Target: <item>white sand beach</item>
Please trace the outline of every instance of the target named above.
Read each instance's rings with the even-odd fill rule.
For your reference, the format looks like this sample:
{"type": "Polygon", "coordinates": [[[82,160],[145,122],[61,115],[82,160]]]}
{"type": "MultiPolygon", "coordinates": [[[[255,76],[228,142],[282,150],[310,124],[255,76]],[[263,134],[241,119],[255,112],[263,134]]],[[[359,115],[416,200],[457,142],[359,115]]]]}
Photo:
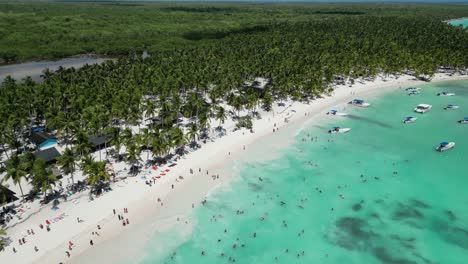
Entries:
{"type": "MultiPolygon", "coordinates": [[[[408,75],[402,75],[397,78],[377,78],[371,82],[356,82],[353,86],[345,85],[337,86],[333,94],[313,101],[308,104],[288,101],[283,107],[275,103],[272,112],[260,111],[261,119],[254,121],[253,133],[245,129],[234,131],[235,123],[230,120],[223,125],[228,134],[209,141],[198,150],[188,153],[174,165],[169,164],[158,168],[145,168],[138,176],[126,178],[111,184],[113,190],[91,200],[87,191],[72,195],[66,202],[61,201],[57,210],[52,210],[52,203],[41,207],[37,202],[23,205],[24,211],[21,219],[17,219],[7,227],[8,236],[12,239],[12,243],[0,255],[0,263],[113,263],[133,255],[129,248],[144,247],[146,240],[140,236],[128,242],[132,232],[145,233],[148,222],[152,223],[155,230],[160,231],[170,228],[174,223],[185,222],[189,234],[193,224],[189,216],[194,207],[198,207],[213,188],[224,186],[233,177],[233,173],[225,170],[226,163],[259,158],[252,154],[246,155],[253,144],[266,137],[280,137],[279,143],[284,144],[294,136],[294,131],[300,128],[307,120],[324,118],[327,111],[333,108],[342,109],[348,101],[358,97],[367,101],[386,92],[407,87],[427,84],[408,75]],[[166,173],[150,187],[144,182],[162,173],[166,173]],[[40,224],[46,225],[45,220],[51,221],[50,231],[39,228],[40,224]],[[124,226],[118,218],[119,214],[129,221],[129,226],[124,226]],[[25,237],[26,243],[22,245],[17,241],[25,237]],[[34,229],[34,235],[27,233],[29,229],[34,229]],[[73,243],[72,251],[69,248],[69,242],[73,243]],[[124,213],[124,208],[128,208],[128,213],[124,213]],[[127,247],[127,243],[131,243],[133,247],[127,247]],[[66,251],[70,252],[70,257],[66,256],[66,251]],[[17,252],[13,253],[13,246],[17,252]],[[94,245],[90,245],[91,239],[94,245]]],[[[468,76],[437,74],[431,82],[468,79],[468,76]]],[[[123,162],[113,164],[115,171],[122,171],[127,166],[123,162]]],[[[156,231],[146,232],[148,238],[156,231]]],[[[212,121],[212,127],[217,126],[217,122],[212,121]]]]}

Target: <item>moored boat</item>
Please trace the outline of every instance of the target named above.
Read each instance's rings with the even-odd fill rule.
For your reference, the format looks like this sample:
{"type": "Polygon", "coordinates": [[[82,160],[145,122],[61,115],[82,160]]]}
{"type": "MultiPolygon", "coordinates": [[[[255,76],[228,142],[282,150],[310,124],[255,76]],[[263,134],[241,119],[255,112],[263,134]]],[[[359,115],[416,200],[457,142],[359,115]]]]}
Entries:
{"type": "Polygon", "coordinates": [[[352,129],[350,128],[344,128],[338,127],[334,127],[327,132],[331,134],[346,133],[348,132],[352,129]]]}
{"type": "Polygon", "coordinates": [[[369,106],[370,106],[370,104],[365,102],[364,100],[359,99],[355,99],[350,102],[348,103],[353,105],[356,106],[365,108],[369,106]]]}
{"type": "Polygon", "coordinates": [[[439,96],[455,96],[455,93],[442,92],[440,93],[436,94],[439,96]]]}
{"type": "Polygon", "coordinates": [[[445,151],[451,149],[455,146],[455,142],[441,142],[437,148],[436,146],[436,150],[440,152],[445,151]]]}
{"type": "Polygon", "coordinates": [[[460,107],[455,105],[450,104],[448,105],[443,109],[448,110],[452,110],[457,109],[460,107]]]}
{"type": "Polygon", "coordinates": [[[346,116],[347,114],[348,113],[337,112],[339,111],[333,109],[326,113],[327,115],[342,116],[346,116]]]}
{"type": "Polygon", "coordinates": [[[417,119],[416,117],[406,117],[402,122],[406,124],[409,123],[415,122],[417,119]]]}
{"type": "Polygon", "coordinates": [[[432,107],[432,105],[426,104],[419,104],[415,109],[414,107],[414,111],[418,113],[425,113],[429,111],[432,107]]]}
{"type": "Polygon", "coordinates": [[[460,124],[468,124],[468,117],[465,117],[465,118],[458,121],[460,124]]]}

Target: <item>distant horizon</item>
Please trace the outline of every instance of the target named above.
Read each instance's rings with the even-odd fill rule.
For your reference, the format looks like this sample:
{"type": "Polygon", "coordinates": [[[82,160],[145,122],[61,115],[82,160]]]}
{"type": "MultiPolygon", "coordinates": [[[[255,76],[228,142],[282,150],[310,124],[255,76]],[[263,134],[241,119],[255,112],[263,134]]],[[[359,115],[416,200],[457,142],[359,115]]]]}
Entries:
{"type": "MultiPolygon", "coordinates": [[[[225,3],[234,3],[238,2],[245,3],[304,3],[310,2],[308,3],[405,3],[409,4],[414,3],[432,3],[461,4],[468,4],[468,0],[407,0],[409,1],[401,0],[49,0],[52,2],[189,2],[212,3],[220,2],[225,3]]],[[[41,2],[44,0],[39,0],[36,2],[41,2]]]]}

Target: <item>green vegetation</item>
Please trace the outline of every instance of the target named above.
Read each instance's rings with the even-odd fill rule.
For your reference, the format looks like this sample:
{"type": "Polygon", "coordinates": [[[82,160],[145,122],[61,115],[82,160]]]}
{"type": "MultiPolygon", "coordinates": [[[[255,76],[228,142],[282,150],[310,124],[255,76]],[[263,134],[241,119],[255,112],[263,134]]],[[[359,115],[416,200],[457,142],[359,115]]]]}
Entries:
{"type": "MultiPolygon", "coordinates": [[[[171,154],[184,153],[184,147],[196,147],[198,141],[206,139],[211,127],[210,119],[218,121],[220,132],[225,119],[236,119],[238,128],[253,128],[252,118],[259,115],[259,108],[270,111],[274,103],[290,99],[307,102],[332,91],[337,79],[350,78],[351,82],[359,78],[372,77],[379,73],[388,74],[410,73],[416,76],[431,77],[440,65],[463,71],[468,65],[468,34],[464,29],[446,24],[440,19],[460,15],[466,11],[465,7],[410,5],[355,5],[351,6],[295,5],[238,5],[218,4],[206,7],[195,4],[171,6],[167,4],[117,4],[113,3],[71,4],[53,3],[42,6],[33,4],[1,4],[6,11],[0,15],[14,18],[0,20],[16,26],[15,33],[33,32],[29,35],[3,34],[0,43],[18,58],[31,58],[35,55],[53,56],[52,51],[60,55],[96,51],[102,53],[124,54],[131,50],[152,49],[151,57],[144,59],[134,56],[123,56],[116,60],[77,69],[60,69],[55,73],[45,70],[43,83],[35,83],[29,77],[20,82],[7,77],[0,86],[0,144],[3,150],[12,150],[7,165],[7,177],[20,186],[21,180],[28,175],[35,190],[45,193],[51,190],[56,180],[42,160],[34,160],[29,152],[20,154],[29,141],[28,135],[34,125],[43,123],[48,131],[54,131],[67,148],[59,163],[64,174],[72,176],[77,163],[87,176],[93,192],[99,192],[109,180],[104,161],[94,161],[89,154],[91,150],[90,135],[108,135],[118,157],[122,157],[131,165],[138,163],[142,151],[148,149],[157,163],[171,154]],[[36,23],[48,13],[50,21],[40,27],[50,29],[39,34],[34,27],[20,31],[26,24],[36,23]],[[258,90],[254,84],[259,76],[268,82],[264,88],[258,90]],[[20,13],[35,10],[29,21],[20,13]],[[63,16],[70,16],[70,22],[80,19],[84,24],[72,22],[69,26],[63,16]],[[149,118],[154,119],[150,126],[142,123],[149,118]],[[182,116],[189,122],[183,126],[179,120],[182,116]],[[21,40],[14,46],[10,46],[14,38],[21,40]],[[138,133],[130,126],[139,126],[138,133]]],[[[12,29],[2,26],[4,32],[12,29]]]]}
{"type": "Polygon", "coordinates": [[[458,5],[389,4],[264,4],[202,3],[147,3],[89,2],[85,3],[75,2],[66,3],[60,2],[15,2],[0,2],[0,64],[34,59],[59,58],[86,53],[96,53],[109,56],[126,55],[132,52],[141,52],[146,49],[151,53],[176,48],[186,48],[204,45],[233,34],[243,32],[254,26],[282,22],[304,22],[339,17],[382,16],[418,17],[437,20],[468,16],[468,6],[458,5]]]}
{"type": "Polygon", "coordinates": [[[1,229],[0,230],[0,251],[3,251],[5,247],[7,244],[6,238],[5,238],[7,234],[5,230],[1,229]]]}

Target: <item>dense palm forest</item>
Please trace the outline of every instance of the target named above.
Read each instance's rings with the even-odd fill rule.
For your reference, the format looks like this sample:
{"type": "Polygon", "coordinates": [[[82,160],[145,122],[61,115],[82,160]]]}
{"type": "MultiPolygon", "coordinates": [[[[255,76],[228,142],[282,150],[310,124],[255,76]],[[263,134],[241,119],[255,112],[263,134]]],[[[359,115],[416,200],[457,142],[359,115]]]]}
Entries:
{"type": "MultiPolygon", "coordinates": [[[[105,170],[105,162],[95,161],[87,154],[91,152],[90,135],[107,135],[118,152],[124,145],[128,163],[135,163],[143,149],[149,149],[154,157],[163,157],[182,148],[188,143],[194,143],[210,129],[210,119],[218,120],[221,125],[228,117],[238,120],[238,127],[252,128],[255,124],[250,120],[260,107],[269,112],[274,102],[290,99],[307,102],[323,94],[332,92],[335,79],[343,76],[353,81],[359,78],[372,77],[379,73],[387,74],[410,73],[416,76],[431,77],[440,65],[457,70],[466,70],[468,63],[468,33],[460,27],[453,27],[431,16],[370,16],[357,14],[304,21],[274,21],[227,32],[192,31],[192,38],[210,38],[214,40],[192,47],[177,47],[152,52],[149,58],[132,55],[77,69],[60,69],[54,73],[45,70],[42,83],[35,83],[29,77],[19,82],[7,77],[0,86],[0,145],[7,156],[6,175],[19,185],[22,178],[29,174],[35,191],[48,193],[56,180],[45,163],[24,149],[29,142],[31,127],[41,124],[58,135],[67,148],[58,161],[63,173],[72,176],[78,166],[85,172],[91,185],[100,187],[109,177],[105,170]],[[262,90],[246,88],[246,82],[252,82],[259,77],[269,80],[268,85],[262,90]],[[129,127],[140,125],[147,117],[159,120],[137,133],[129,127]],[[178,121],[182,116],[191,122],[183,127],[178,121]],[[241,110],[247,110],[249,115],[240,116],[241,110]]],[[[171,12],[186,12],[179,7],[170,9],[171,12]]],[[[198,13],[213,12],[212,8],[198,13]]]]}
{"type": "Polygon", "coordinates": [[[365,16],[392,17],[394,16],[428,18],[441,21],[451,18],[468,17],[468,6],[452,4],[365,4],[297,3],[293,4],[214,3],[167,3],[91,1],[82,4],[78,1],[60,2],[52,2],[42,1],[38,2],[0,1],[0,64],[35,59],[49,59],[88,53],[113,56],[126,55],[133,51],[141,53],[145,49],[152,53],[162,50],[169,50],[175,47],[189,47],[200,46],[213,42],[228,35],[235,34],[253,26],[281,22],[303,22],[341,17],[345,18],[365,16]]]}

